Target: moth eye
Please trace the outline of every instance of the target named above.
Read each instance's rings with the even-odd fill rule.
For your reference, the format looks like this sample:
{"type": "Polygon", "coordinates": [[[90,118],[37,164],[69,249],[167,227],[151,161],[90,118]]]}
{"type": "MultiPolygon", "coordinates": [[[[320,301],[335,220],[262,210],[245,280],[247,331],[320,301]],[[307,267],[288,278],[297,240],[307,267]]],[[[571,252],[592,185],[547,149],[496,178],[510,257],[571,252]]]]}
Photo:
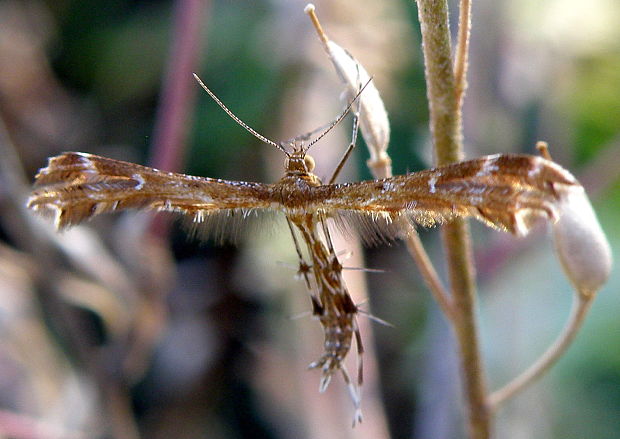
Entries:
{"type": "Polygon", "coordinates": [[[315,166],[315,162],[312,156],[308,155],[305,155],[304,159],[304,163],[308,172],[312,172],[314,170],[315,166]]]}

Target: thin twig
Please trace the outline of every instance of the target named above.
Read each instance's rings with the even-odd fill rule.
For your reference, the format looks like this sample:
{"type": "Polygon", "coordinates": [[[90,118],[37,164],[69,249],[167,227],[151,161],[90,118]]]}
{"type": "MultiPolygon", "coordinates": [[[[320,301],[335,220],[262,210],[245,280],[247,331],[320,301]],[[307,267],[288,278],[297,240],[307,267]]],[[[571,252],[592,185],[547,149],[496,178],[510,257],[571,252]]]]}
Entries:
{"type": "Polygon", "coordinates": [[[426,284],[442,311],[450,321],[454,321],[455,313],[453,305],[447,291],[441,281],[437,272],[428,255],[414,226],[407,222],[403,226],[407,232],[407,236],[405,240],[408,252],[415,262],[426,284]]]}
{"type": "MultiPolygon", "coordinates": [[[[153,137],[150,165],[157,168],[170,171],[180,172],[183,164],[187,135],[189,129],[194,97],[197,91],[192,79],[192,74],[196,69],[203,44],[202,32],[205,28],[205,14],[210,2],[206,0],[179,0],[176,4],[173,31],[173,39],[170,50],[161,96],[158,107],[153,137]]],[[[151,228],[155,235],[162,237],[166,235],[167,226],[163,216],[156,216],[151,228]]]]}
{"type": "MultiPolygon", "coordinates": [[[[485,439],[490,437],[491,417],[486,402],[486,392],[482,361],[480,355],[478,331],[475,319],[475,279],[468,225],[464,220],[456,220],[444,226],[442,231],[451,285],[455,316],[451,321],[458,344],[466,401],[468,409],[469,430],[471,439],[485,439]]],[[[458,103],[451,51],[447,0],[418,0],[418,12],[421,26],[431,130],[438,166],[462,160],[462,132],[460,108],[458,103]]]]}
{"type": "Polygon", "coordinates": [[[170,49],[167,70],[164,79],[154,130],[150,164],[158,168],[179,172],[182,166],[183,157],[193,98],[198,90],[193,82],[191,73],[195,71],[202,45],[201,33],[205,26],[204,13],[209,2],[202,0],[180,0],[176,5],[174,16],[173,39],[170,49]]]}
{"type": "Polygon", "coordinates": [[[463,100],[467,84],[467,75],[470,31],[471,31],[471,0],[460,0],[458,36],[457,39],[457,46],[455,56],[454,70],[456,99],[459,113],[463,104],[463,100]]]}
{"type": "Polygon", "coordinates": [[[321,25],[315,12],[315,7],[313,4],[309,4],[305,7],[304,11],[310,18],[315,29],[323,45],[326,47],[329,40],[324,31],[321,25]]]}
{"type": "Polygon", "coordinates": [[[554,342],[536,362],[518,376],[498,390],[490,394],[488,398],[488,405],[492,411],[496,411],[503,402],[513,397],[541,376],[551,368],[564,353],[570,345],[580,329],[593,301],[594,295],[586,296],[575,293],[570,316],[563,330],[554,342]]]}

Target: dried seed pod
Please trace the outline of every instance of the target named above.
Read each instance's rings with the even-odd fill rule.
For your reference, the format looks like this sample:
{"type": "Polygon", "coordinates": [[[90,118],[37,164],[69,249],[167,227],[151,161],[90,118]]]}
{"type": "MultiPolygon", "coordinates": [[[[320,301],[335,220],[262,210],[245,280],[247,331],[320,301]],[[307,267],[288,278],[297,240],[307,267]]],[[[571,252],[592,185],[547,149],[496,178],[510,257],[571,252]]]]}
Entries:
{"type": "Polygon", "coordinates": [[[360,97],[360,123],[362,134],[370,152],[370,157],[368,164],[373,172],[375,178],[385,178],[391,176],[391,160],[386,152],[389,142],[390,130],[387,112],[379,93],[373,82],[368,82],[372,79],[360,62],[353,57],[348,51],[329,39],[323,31],[314,12],[314,6],[309,4],[304,11],[311,17],[324,48],[333,64],[339,77],[346,86],[346,92],[349,100],[353,99],[364,85],[368,83],[360,97]]]}
{"type": "MultiPolygon", "coordinates": [[[[360,122],[361,130],[370,152],[370,162],[377,161],[387,157],[385,152],[388,146],[390,133],[389,122],[386,110],[377,88],[371,82],[365,89],[360,98],[360,122]]],[[[332,41],[328,41],[326,46],[330,57],[340,78],[346,85],[349,98],[353,98],[362,86],[372,79],[363,66],[344,49],[332,41]]]]}
{"type": "Polygon", "coordinates": [[[584,299],[588,299],[598,291],[607,280],[611,271],[612,259],[610,246],[594,212],[589,200],[582,186],[573,186],[559,199],[559,219],[553,226],[553,231],[556,249],[562,265],[567,275],[579,293],[584,299]]]}

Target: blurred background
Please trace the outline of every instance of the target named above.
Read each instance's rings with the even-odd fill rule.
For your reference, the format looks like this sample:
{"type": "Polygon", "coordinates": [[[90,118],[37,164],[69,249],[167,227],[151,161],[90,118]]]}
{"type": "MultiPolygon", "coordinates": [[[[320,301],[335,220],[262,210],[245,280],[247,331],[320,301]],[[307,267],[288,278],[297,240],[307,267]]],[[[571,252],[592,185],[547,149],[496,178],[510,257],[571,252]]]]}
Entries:
{"type": "MultiPolygon", "coordinates": [[[[351,430],[352,407],[341,377],[335,377],[326,394],[318,394],[319,372],[305,370],[323,351],[320,324],[305,314],[311,307],[303,283],[295,280],[296,255],[287,229],[278,218],[242,227],[234,244],[188,238],[186,226],[170,217],[131,213],[104,216],[60,235],[24,208],[33,177],[49,156],[72,149],[203,176],[272,183],[283,174],[283,154],[249,135],[216,106],[191,78],[193,70],[243,120],[272,140],[287,139],[330,121],[343,109],[342,88],[299,1],[1,0],[0,17],[0,437],[13,438],[382,438],[464,438],[458,374],[451,332],[401,243],[364,250],[353,236],[336,238],[347,267],[378,268],[385,273],[346,272],[348,286],[357,304],[395,327],[381,326],[359,316],[366,348],[365,423],[351,430]]],[[[620,3],[613,0],[478,1],[474,1],[471,57],[464,118],[467,157],[502,152],[533,152],[536,140],[546,140],[554,159],[575,174],[586,187],[618,261],[620,237],[620,3]]],[[[573,292],[558,263],[546,229],[522,240],[472,224],[479,282],[482,342],[490,389],[496,389],[533,362],[560,332],[569,311],[573,292]]],[[[500,438],[620,438],[620,276],[616,269],[599,295],[575,343],[551,372],[500,410],[496,427],[500,438]]],[[[389,152],[397,175],[432,165],[417,9],[413,1],[316,1],[317,12],[328,35],[362,62],[373,77],[389,111],[392,133],[389,152]]],[[[349,119],[312,149],[319,177],[329,176],[350,138],[349,119]]],[[[339,180],[369,179],[366,150],[359,146],[339,180]]],[[[441,274],[443,265],[437,230],[421,230],[422,237],[441,274]]],[[[458,13],[457,2],[450,2],[454,24],[458,13]]]]}

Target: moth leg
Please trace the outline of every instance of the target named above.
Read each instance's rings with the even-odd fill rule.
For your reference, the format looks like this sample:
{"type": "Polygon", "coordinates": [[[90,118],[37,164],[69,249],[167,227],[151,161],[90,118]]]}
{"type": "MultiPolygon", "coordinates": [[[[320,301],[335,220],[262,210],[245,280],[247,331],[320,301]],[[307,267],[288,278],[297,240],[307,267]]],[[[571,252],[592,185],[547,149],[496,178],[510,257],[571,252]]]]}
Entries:
{"type": "Polygon", "coordinates": [[[325,216],[320,214],[316,216],[318,216],[318,220],[321,225],[321,227],[327,246],[329,252],[331,256],[335,259],[337,259],[337,255],[335,253],[332,240],[331,241],[331,236],[327,225],[325,216]]]}
{"type": "Polygon", "coordinates": [[[352,423],[353,428],[357,423],[362,423],[363,419],[361,408],[361,400],[360,389],[359,385],[355,385],[350,378],[348,373],[344,365],[340,365],[340,370],[348,390],[349,394],[354,406],[355,411],[352,423]]]}
{"type": "MultiPolygon", "coordinates": [[[[349,157],[356,145],[359,128],[359,117],[361,109],[361,99],[357,99],[353,111],[353,125],[352,130],[351,141],[349,145],[345,151],[333,173],[328,182],[328,184],[333,184],[345,163],[349,157]]],[[[359,76],[359,68],[358,71],[358,96],[363,88],[359,76]]]]}
{"type": "Polygon", "coordinates": [[[361,391],[363,383],[363,359],[364,349],[361,334],[357,325],[355,322],[355,329],[354,331],[357,348],[358,364],[358,368],[357,385],[355,385],[351,382],[343,365],[340,367],[342,372],[350,394],[354,404],[355,410],[353,421],[353,427],[358,423],[362,423],[361,398],[361,391]]]}
{"type": "Polygon", "coordinates": [[[357,380],[360,387],[363,385],[363,355],[365,351],[363,345],[361,334],[358,327],[356,322],[355,327],[355,338],[357,347],[358,363],[358,375],[357,380]]]}
{"type": "Polygon", "coordinates": [[[307,287],[309,291],[313,291],[312,290],[309,273],[310,273],[311,265],[306,262],[303,256],[303,254],[293,227],[290,220],[286,218],[287,223],[290,231],[299,260],[299,266],[298,275],[302,277],[305,281],[307,287]]]}

